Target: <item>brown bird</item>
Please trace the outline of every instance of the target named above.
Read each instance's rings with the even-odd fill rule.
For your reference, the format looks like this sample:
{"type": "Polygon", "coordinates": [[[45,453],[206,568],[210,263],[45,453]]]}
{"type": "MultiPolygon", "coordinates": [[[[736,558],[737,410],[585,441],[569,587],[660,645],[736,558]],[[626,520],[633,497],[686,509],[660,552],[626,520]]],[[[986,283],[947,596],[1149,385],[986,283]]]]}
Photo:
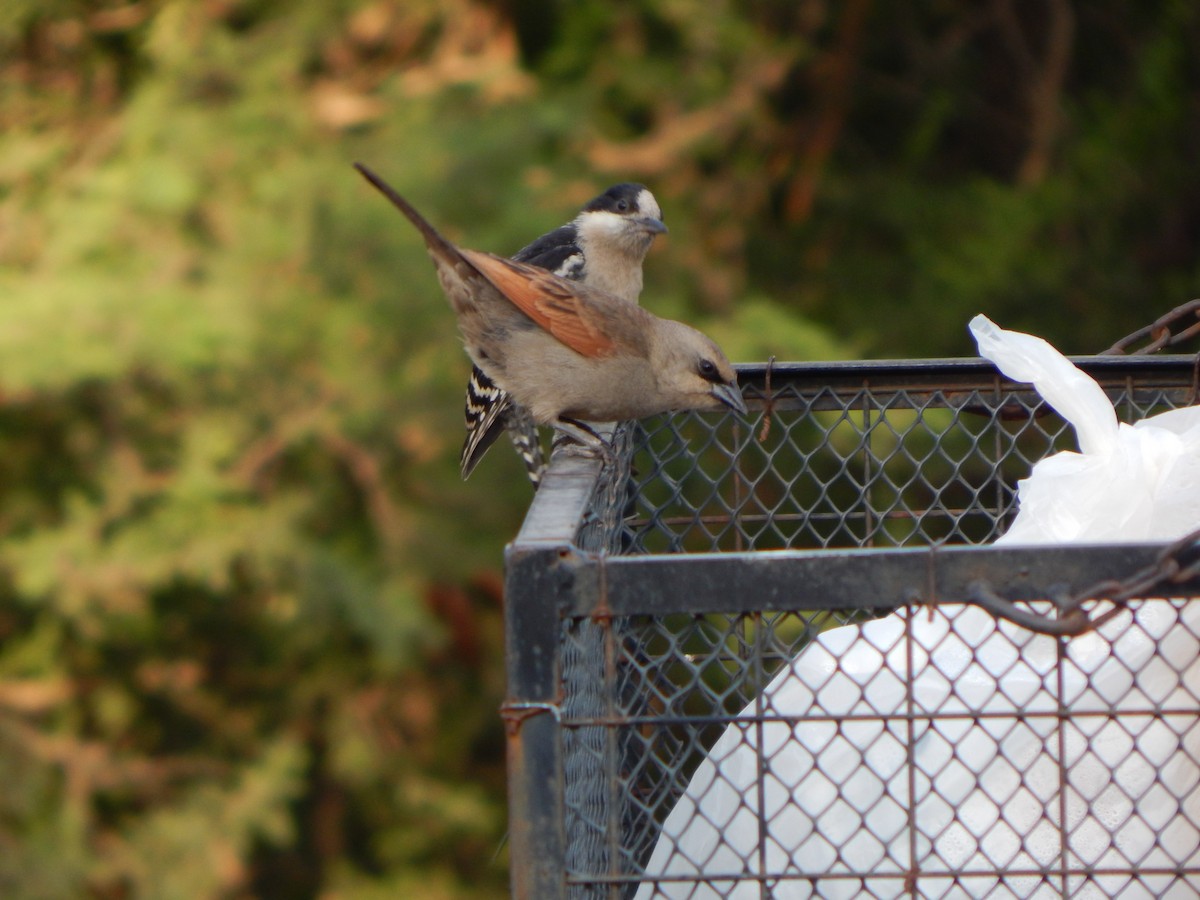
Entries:
{"type": "MultiPolygon", "coordinates": [[[[642,264],[656,236],[667,231],[658,202],[644,185],[632,183],[616,184],[587,203],[572,221],[543,235],[510,257],[514,260],[547,269],[572,281],[581,282],[636,303],[643,285],[642,264]]],[[[503,430],[508,433],[535,490],[546,465],[537,428],[530,416],[476,366],[472,371],[466,390],[465,417],[467,432],[460,455],[461,476],[466,479],[503,430]]]]}
{"type": "Polygon", "coordinates": [[[422,234],[443,289],[457,317],[465,348],[472,361],[539,423],[549,425],[593,449],[607,454],[606,444],[585,422],[637,419],[671,410],[729,408],[747,413],[734,370],[718,346],[704,334],[680,322],[659,318],[626,299],[557,276],[546,270],[484,252],[458,248],[439,234],[412,206],[366,166],[355,163],[357,170],[404,214],[422,234]]]}

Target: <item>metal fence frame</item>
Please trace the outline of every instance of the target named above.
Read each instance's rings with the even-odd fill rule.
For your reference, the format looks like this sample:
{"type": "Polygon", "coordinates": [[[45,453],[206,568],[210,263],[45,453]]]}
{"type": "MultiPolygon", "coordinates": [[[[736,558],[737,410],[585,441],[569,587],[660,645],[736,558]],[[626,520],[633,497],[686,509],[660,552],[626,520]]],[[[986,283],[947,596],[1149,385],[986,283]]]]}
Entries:
{"type": "MultiPolygon", "coordinates": [[[[1144,544],[1015,548],[959,546],[618,555],[618,515],[628,477],[629,433],[618,431],[621,464],[607,471],[598,460],[556,453],[519,532],[506,551],[506,633],[507,697],[502,712],[508,743],[510,840],[513,897],[560,898],[577,895],[566,878],[572,843],[565,831],[565,774],[572,762],[561,724],[564,708],[563,620],[579,616],[594,627],[595,666],[611,665],[615,625],[623,616],[742,611],[803,610],[968,601],[982,584],[1007,601],[1031,600],[1082,590],[1104,579],[1120,579],[1154,565],[1162,547],[1144,544]]],[[[985,360],[955,359],[739,366],[740,380],[753,417],[767,409],[786,409],[786,401],[767,400],[788,384],[857,390],[868,387],[902,387],[916,397],[938,391],[948,403],[975,390],[1037,399],[1031,388],[1007,381],[985,360]]],[[[1116,357],[1101,356],[1073,360],[1107,390],[1170,390],[1182,406],[1195,401],[1195,356],[1116,357]]],[[[620,896],[629,879],[614,876],[607,891],[589,896],[620,896]]],[[[1200,592],[1200,578],[1178,584],[1179,596],[1200,592]]],[[[621,817],[614,804],[604,811],[618,827],[621,817]]]]}

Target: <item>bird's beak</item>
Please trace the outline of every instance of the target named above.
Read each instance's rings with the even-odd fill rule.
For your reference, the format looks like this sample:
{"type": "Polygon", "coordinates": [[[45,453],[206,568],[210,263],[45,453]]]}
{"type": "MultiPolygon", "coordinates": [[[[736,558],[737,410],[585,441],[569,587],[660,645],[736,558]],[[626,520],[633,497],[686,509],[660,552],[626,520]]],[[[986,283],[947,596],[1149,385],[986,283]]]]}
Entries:
{"type": "Polygon", "coordinates": [[[710,391],[714,397],[737,412],[747,414],[748,410],[740,390],[736,383],[732,384],[714,384],[710,391]]]}
{"type": "Polygon", "coordinates": [[[660,219],[649,216],[641,217],[636,220],[646,232],[652,235],[664,233],[668,233],[668,228],[660,219]]]}

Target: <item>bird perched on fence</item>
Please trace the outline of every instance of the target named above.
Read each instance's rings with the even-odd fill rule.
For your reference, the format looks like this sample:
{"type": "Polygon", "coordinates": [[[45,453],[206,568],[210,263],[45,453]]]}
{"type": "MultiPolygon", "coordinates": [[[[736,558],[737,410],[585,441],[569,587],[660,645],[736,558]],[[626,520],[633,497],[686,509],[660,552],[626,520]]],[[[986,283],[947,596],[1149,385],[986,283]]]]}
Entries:
{"type": "Polygon", "coordinates": [[[355,164],[360,173],[398,208],[421,233],[455,315],[470,359],[538,423],[549,425],[604,456],[608,445],[585,423],[634,419],[672,410],[727,408],[747,412],[733,368],[714,341],[683,323],[654,316],[634,303],[589,285],[567,280],[544,269],[483,252],[458,248],[443,237],[405,200],[365,166],[355,164]]]}
{"type": "MultiPolygon", "coordinates": [[[[636,304],[643,286],[642,263],[656,235],[667,231],[659,205],[650,191],[641,184],[624,183],[613,186],[589,202],[571,222],[550,231],[516,253],[511,259],[546,269],[557,275],[594,287],[636,304]]],[[[502,431],[507,430],[535,488],[540,480],[544,460],[537,429],[527,411],[521,408],[478,367],[474,366],[466,389],[465,418],[467,433],[460,456],[461,477],[467,478],[502,431]]]]}

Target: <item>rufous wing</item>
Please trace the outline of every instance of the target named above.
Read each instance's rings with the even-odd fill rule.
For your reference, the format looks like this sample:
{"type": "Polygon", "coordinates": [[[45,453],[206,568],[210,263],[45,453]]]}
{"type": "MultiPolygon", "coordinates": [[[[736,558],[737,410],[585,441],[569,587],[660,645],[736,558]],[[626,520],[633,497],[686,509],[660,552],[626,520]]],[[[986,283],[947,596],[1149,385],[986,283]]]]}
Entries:
{"type": "Polygon", "coordinates": [[[597,314],[580,296],[580,290],[577,286],[542,269],[478,251],[462,249],[462,254],[507,298],[519,309],[566,346],[586,357],[599,358],[613,355],[617,348],[611,337],[604,332],[597,314]]]}

